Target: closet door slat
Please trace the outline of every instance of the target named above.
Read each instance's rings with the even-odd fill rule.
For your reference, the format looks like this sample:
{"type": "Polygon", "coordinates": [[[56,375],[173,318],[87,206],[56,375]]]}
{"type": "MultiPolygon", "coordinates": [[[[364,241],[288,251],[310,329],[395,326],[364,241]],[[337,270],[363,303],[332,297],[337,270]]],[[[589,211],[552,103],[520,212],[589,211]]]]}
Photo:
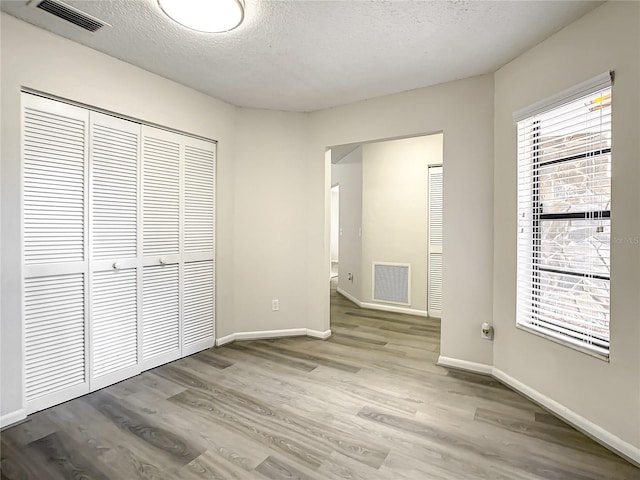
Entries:
{"type": "Polygon", "coordinates": [[[185,176],[184,187],[184,252],[214,251],[215,232],[214,226],[215,220],[215,144],[200,146],[187,145],[185,146],[184,163],[185,176]]]}
{"type": "Polygon", "coordinates": [[[143,252],[144,256],[178,254],[180,250],[179,228],[180,224],[180,171],[181,149],[179,135],[147,127],[143,128],[143,209],[144,213],[143,230],[143,252]]]}
{"type": "Polygon", "coordinates": [[[188,262],[184,263],[183,292],[183,355],[191,353],[207,343],[213,345],[214,333],[214,279],[213,260],[204,260],[206,261],[188,262]]]}
{"type": "MultiPolygon", "coordinates": [[[[137,273],[135,268],[128,269],[94,272],[92,277],[91,298],[91,316],[92,378],[96,379],[138,365],[138,356],[137,273]]],[[[131,375],[121,375],[125,378],[131,375]]]]}
{"type": "Polygon", "coordinates": [[[24,262],[30,264],[81,261],[85,259],[85,168],[87,115],[80,109],[37,97],[27,96],[23,113],[24,225],[24,262]]]}
{"type": "Polygon", "coordinates": [[[92,112],[91,117],[91,185],[92,259],[112,259],[137,257],[138,177],[140,124],[92,112]]]}
{"type": "Polygon", "coordinates": [[[170,265],[160,265],[144,266],[143,271],[143,338],[142,345],[143,359],[146,369],[172,360],[180,356],[180,310],[179,287],[179,264],[170,265]]]}
{"type": "MultiPolygon", "coordinates": [[[[24,284],[25,296],[25,393],[28,404],[36,401],[41,397],[56,395],[55,401],[63,401],[77,395],[71,392],[66,398],[63,393],[74,387],[82,387],[87,384],[85,372],[85,293],[84,276],[81,272],[75,274],[46,276],[26,279],[24,284]]],[[[88,387],[79,392],[88,392],[88,387]]],[[[36,410],[28,407],[28,411],[36,410]]]]}

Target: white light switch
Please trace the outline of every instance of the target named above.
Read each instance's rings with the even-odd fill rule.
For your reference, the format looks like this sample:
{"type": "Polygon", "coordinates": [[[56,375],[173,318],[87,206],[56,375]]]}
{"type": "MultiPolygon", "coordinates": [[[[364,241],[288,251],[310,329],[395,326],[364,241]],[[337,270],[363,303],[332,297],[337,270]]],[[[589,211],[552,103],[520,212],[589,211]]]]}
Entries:
{"type": "Polygon", "coordinates": [[[277,299],[273,299],[272,302],[272,311],[278,311],[279,309],[279,300],[277,299]]]}

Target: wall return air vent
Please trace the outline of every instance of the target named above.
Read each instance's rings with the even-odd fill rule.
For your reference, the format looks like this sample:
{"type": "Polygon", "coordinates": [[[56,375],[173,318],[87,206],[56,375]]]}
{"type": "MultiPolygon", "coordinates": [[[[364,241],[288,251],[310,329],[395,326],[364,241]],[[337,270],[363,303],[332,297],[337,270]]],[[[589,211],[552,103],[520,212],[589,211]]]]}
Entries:
{"type": "Polygon", "coordinates": [[[373,300],[389,303],[393,303],[405,305],[410,305],[410,264],[396,264],[380,262],[373,262],[373,300]]]}
{"type": "Polygon", "coordinates": [[[71,6],[57,0],[45,0],[37,2],[36,7],[84,29],[91,32],[95,32],[105,26],[110,26],[109,24],[79,10],[71,6]]]}

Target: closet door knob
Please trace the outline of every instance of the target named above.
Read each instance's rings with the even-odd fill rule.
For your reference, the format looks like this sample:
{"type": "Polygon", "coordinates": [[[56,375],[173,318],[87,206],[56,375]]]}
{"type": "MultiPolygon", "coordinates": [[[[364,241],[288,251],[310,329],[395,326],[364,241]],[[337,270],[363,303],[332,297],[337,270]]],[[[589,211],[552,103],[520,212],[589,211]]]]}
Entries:
{"type": "Polygon", "coordinates": [[[112,264],[112,268],[115,270],[119,269],[120,267],[119,263],[117,262],[115,262],[112,264]]]}
{"type": "Polygon", "coordinates": [[[166,263],[166,259],[163,257],[161,257],[159,258],[159,262],[161,265],[165,265],[166,263]]]}

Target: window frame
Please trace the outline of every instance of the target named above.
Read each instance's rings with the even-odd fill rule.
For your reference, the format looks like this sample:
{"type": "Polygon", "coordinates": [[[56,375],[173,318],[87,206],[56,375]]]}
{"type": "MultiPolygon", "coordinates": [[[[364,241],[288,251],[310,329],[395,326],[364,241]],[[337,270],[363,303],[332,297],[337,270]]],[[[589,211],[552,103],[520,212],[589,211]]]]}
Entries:
{"type": "MultiPolygon", "coordinates": [[[[522,194],[531,196],[526,210],[531,216],[523,223],[530,228],[530,244],[527,250],[524,249],[520,235],[523,231],[519,230],[517,245],[516,319],[516,327],[609,362],[610,350],[610,310],[611,300],[610,281],[611,275],[601,275],[590,272],[562,269],[542,264],[543,222],[587,220],[591,222],[601,220],[609,221],[609,229],[611,225],[611,206],[609,202],[608,210],[594,209],[580,212],[544,213],[541,189],[541,170],[552,165],[581,160],[607,155],[609,168],[612,162],[611,142],[606,146],[601,146],[577,154],[570,152],[560,158],[542,159],[541,138],[542,119],[535,117],[553,112],[581,98],[612,87],[613,72],[608,72],[595,78],[515,113],[514,120],[518,123],[529,119],[531,132],[521,136],[519,124],[517,138],[518,160],[517,192],[518,216],[522,212],[521,199],[522,194]],[[593,342],[586,341],[578,326],[573,331],[558,319],[557,325],[535,314],[539,307],[540,289],[544,288],[541,279],[543,272],[572,277],[592,278],[608,283],[608,336],[598,335],[594,332],[591,336],[593,342]],[[530,168],[531,178],[523,185],[521,181],[522,168],[530,168]],[[527,142],[531,142],[531,150],[525,157],[521,157],[521,149],[526,149],[527,142]],[[521,269],[525,269],[528,280],[525,284],[520,284],[521,269]],[[527,295],[530,299],[529,308],[521,309],[521,303],[527,295]],[[526,272],[526,266],[531,268],[531,272],[526,272]],[[607,346],[598,345],[598,341],[607,346]]],[[[609,248],[608,260],[610,265],[611,252],[609,248]]],[[[611,194],[611,183],[609,183],[609,199],[611,194]]],[[[609,247],[613,243],[609,234],[609,247]]],[[[606,132],[612,133],[610,125],[606,132]]],[[[519,218],[517,226],[521,227],[519,218]]]]}

